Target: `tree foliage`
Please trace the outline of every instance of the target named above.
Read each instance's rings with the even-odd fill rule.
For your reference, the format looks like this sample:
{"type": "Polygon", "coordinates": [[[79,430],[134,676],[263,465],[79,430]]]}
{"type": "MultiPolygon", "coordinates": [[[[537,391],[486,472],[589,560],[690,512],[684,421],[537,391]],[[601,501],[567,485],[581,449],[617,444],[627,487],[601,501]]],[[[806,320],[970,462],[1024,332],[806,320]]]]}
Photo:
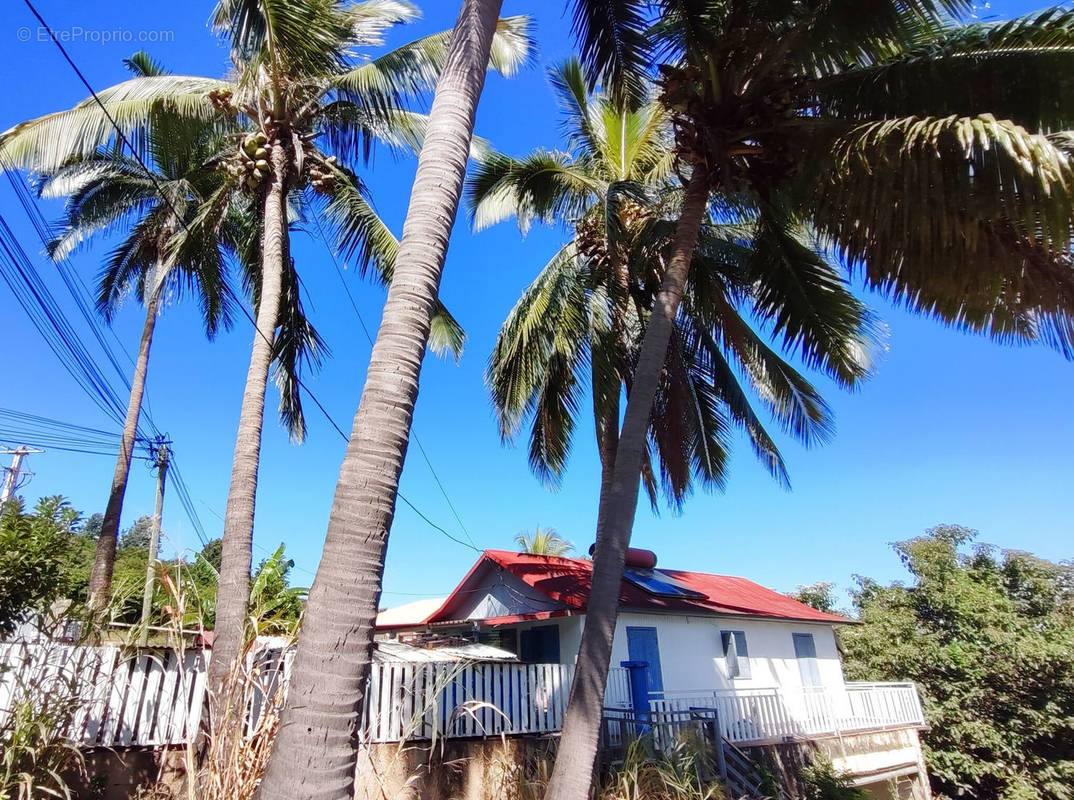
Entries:
{"type": "Polygon", "coordinates": [[[117,544],[117,549],[121,551],[135,548],[148,549],[152,532],[153,520],[152,515],[142,515],[130,527],[121,534],[117,544]]]}
{"type": "Polygon", "coordinates": [[[529,554],[559,557],[568,557],[574,549],[574,544],[559,535],[555,528],[542,528],[538,525],[532,533],[520,533],[514,538],[521,552],[529,554]]]}
{"type": "Polygon", "coordinates": [[[17,499],[5,503],[0,513],[0,637],[11,635],[27,611],[46,611],[53,601],[62,598],[72,581],[70,566],[66,555],[71,542],[77,535],[73,530],[80,517],[62,496],[42,497],[31,513],[25,513],[21,500],[17,499]]]}
{"type": "MultiPolygon", "coordinates": [[[[491,152],[480,160],[468,187],[474,225],[478,230],[514,215],[523,233],[535,222],[568,225],[573,236],[539,272],[505,320],[488,364],[487,380],[502,436],[509,441],[530,420],[530,462],[535,474],[554,486],[560,481],[584,405],[585,386],[592,396],[598,446],[605,472],[611,469],[617,449],[621,396],[629,397],[643,338],[668,261],[684,190],[672,170],[676,155],[670,117],[655,99],[627,109],[616,106],[608,92],[586,90],[592,80],[576,59],[550,69],[550,80],[560,101],[565,151],[541,149],[518,158],[491,152]]],[[[876,333],[871,314],[817,251],[806,228],[789,223],[776,231],[768,222],[737,210],[738,197],[716,193],[691,261],[688,283],[651,415],[642,479],[654,509],[661,489],[671,508],[678,508],[696,484],[708,489],[722,488],[735,432],[744,431],[757,456],[779,482],[788,483],[784,460],[763,418],[767,412],[778,426],[807,445],[823,442],[833,432],[829,408],[816,388],[784,358],[795,356],[795,347],[771,348],[758,321],[777,313],[783,325],[815,341],[806,364],[824,366],[848,387],[866,376],[876,333]],[[757,278],[756,260],[784,274],[788,268],[770,242],[773,236],[806,267],[785,284],[757,278]]]]}
{"type": "MultiPolygon", "coordinates": [[[[42,497],[31,512],[26,513],[19,498],[6,504],[0,514],[0,638],[11,634],[28,611],[46,611],[55,600],[71,600],[79,607],[87,602],[97,531],[92,523],[102,515],[94,514],[82,525],[82,517],[63,496],[42,497]]],[[[178,557],[161,559],[160,568],[185,595],[185,626],[213,629],[221,553],[221,539],[213,539],[189,559],[178,557]]],[[[289,574],[294,562],[285,556],[282,546],[254,570],[251,601],[267,634],[291,630],[301,614],[306,589],[291,587],[289,574]]],[[[152,516],[139,517],[122,535],[115,565],[113,599],[108,611],[113,622],[135,624],[140,620],[142,596],[148,559],[148,539],[152,516]]],[[[153,594],[150,625],[165,625],[174,599],[159,579],[153,594]]]]}
{"type": "Polygon", "coordinates": [[[854,598],[864,624],[842,632],[848,679],[913,680],[920,688],[930,729],[922,737],[934,792],[945,797],[965,796],[986,800],[1069,800],[1074,797],[1074,568],[1068,563],[1055,563],[1018,551],[1000,551],[984,544],[972,545],[976,532],[960,526],[945,525],[930,529],[926,535],[895,544],[895,550],[913,578],[909,584],[897,583],[886,586],[860,576],[854,598]]]}
{"type": "Polygon", "coordinates": [[[828,613],[835,613],[837,609],[837,601],[834,590],[835,586],[833,582],[822,581],[805,585],[800,585],[790,595],[795,599],[818,610],[828,613]]]}

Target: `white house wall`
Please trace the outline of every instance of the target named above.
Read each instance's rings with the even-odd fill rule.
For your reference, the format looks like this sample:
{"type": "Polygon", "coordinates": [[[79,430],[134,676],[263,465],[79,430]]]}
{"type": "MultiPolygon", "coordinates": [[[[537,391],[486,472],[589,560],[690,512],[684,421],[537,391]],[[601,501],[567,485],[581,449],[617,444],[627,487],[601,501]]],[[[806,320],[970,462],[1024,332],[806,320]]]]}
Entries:
{"type": "MultiPolygon", "coordinates": [[[[629,660],[626,630],[628,626],[656,627],[664,691],[669,692],[757,689],[778,687],[789,689],[801,687],[802,682],[792,637],[792,633],[810,633],[814,636],[821,686],[840,687],[843,683],[842,667],[833,630],[829,624],[755,621],[746,619],[624,612],[619,615],[613,646],[612,667],[629,660]],[[725,629],[745,632],[751,670],[750,678],[729,679],[720,634],[725,629]]],[[[568,651],[564,645],[564,661],[568,651]]]]}

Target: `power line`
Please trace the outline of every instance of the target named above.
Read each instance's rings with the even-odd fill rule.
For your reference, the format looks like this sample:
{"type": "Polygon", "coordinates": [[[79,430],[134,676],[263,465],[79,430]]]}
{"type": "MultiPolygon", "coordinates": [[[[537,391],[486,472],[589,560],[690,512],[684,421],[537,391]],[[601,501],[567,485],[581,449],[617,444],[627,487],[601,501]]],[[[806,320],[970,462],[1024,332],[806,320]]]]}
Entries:
{"type": "MultiPolygon", "coordinates": [[[[186,232],[190,232],[185,220],[171,202],[160,183],[109,111],[83,73],[30,0],[24,0],[25,4],[47,33],[54,44],[92,97],[115,131],[121,145],[129,151],[153,184],[156,192],[186,232]]],[[[349,437],[335,421],[321,402],[296,374],[294,378],[299,386],[311,399],[344,441],[349,442],[349,437]]],[[[403,495],[397,489],[397,496],[431,526],[452,540],[481,553],[481,550],[475,544],[466,542],[452,535],[431,520],[403,495]]],[[[257,324],[255,319],[243,303],[238,303],[239,308],[253,325],[256,332],[271,346],[272,342],[257,324]]],[[[192,502],[189,507],[194,511],[192,502]]],[[[443,486],[437,478],[438,485],[443,486]]],[[[367,338],[370,333],[366,330],[367,338]]]]}
{"type": "MultiPolygon", "coordinates": [[[[130,391],[130,381],[115,357],[110,346],[104,341],[103,334],[90,307],[89,291],[81,277],[74,271],[67,257],[57,259],[52,256],[51,261],[56,266],[82,317],[91,331],[125,387],[130,391]]],[[[43,245],[47,250],[54,237],[54,232],[30,194],[24,182],[15,177],[13,164],[5,160],[0,166],[5,171],[9,182],[43,245]]],[[[130,364],[134,367],[134,360],[112,331],[112,335],[130,364]]]]}
{"type": "MultiPolygon", "coordinates": [[[[349,288],[338,260],[334,251],[331,247],[318,217],[314,216],[314,220],[319,236],[327,251],[342,285],[345,293],[371,348],[375,345],[370,331],[349,288]]],[[[412,424],[411,437],[415,442],[439,490],[446,502],[460,528],[473,549],[480,551],[462,520],[419,437],[412,424]]]]}
{"type": "Polygon", "coordinates": [[[35,327],[71,376],[107,416],[121,425],[125,414],[125,407],[79,337],[14,235],[5,218],[0,213],[0,274],[35,327]]]}

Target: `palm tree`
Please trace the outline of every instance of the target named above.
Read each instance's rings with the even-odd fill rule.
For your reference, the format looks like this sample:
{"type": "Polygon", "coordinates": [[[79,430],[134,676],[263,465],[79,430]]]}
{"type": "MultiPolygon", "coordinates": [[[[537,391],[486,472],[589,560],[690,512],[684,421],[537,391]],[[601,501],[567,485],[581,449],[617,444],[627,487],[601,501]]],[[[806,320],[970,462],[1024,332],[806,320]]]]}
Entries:
{"type": "Polygon", "coordinates": [[[296,796],[320,800],[352,797],[357,753],[355,726],[362,713],[386,548],[417,395],[421,362],[429,337],[448,240],[461,196],[477,106],[492,46],[501,0],[464,0],[436,89],[393,276],[336,490],[322,557],[309,597],[279,731],[260,791],[261,800],[282,800],[296,796]]]}
{"type": "Polygon", "coordinates": [[[520,551],[527,554],[556,557],[567,557],[574,549],[574,545],[559,535],[554,528],[542,529],[539,525],[532,534],[520,533],[515,537],[515,542],[520,546],[520,551]]]}
{"type": "MultiPolygon", "coordinates": [[[[669,173],[674,160],[667,114],[655,100],[633,107],[618,106],[607,94],[587,94],[588,77],[576,60],[552,71],[552,83],[561,97],[569,153],[539,151],[518,160],[491,153],[471,180],[469,192],[477,228],[514,214],[524,231],[535,218],[550,222],[566,216],[574,237],[554,256],[523,295],[503,325],[489,363],[488,380],[503,437],[513,438],[525,417],[531,416],[530,461],[537,475],[554,482],[560,477],[580,410],[576,397],[588,371],[604,487],[610,482],[618,442],[620,397],[629,391],[641,339],[663,271],[674,225],[667,215],[681,203],[681,189],[669,173]]],[[[658,456],[660,481],[671,504],[680,505],[695,479],[708,488],[721,488],[733,427],[745,429],[757,454],[780,482],[788,482],[782,456],[752,407],[733,367],[741,369],[759,398],[790,433],[808,444],[825,439],[831,430],[828,409],[816,390],[759,337],[747,321],[752,289],[749,279],[749,224],[718,224],[709,218],[703,227],[691,267],[691,296],[678,320],[648,429],[649,449],[658,456]]],[[[871,329],[869,314],[833,271],[821,266],[815,277],[825,285],[805,284],[836,322],[816,354],[836,380],[849,386],[863,376],[871,329]]],[[[647,451],[641,477],[655,507],[659,481],[647,451]]],[[[808,248],[808,237],[796,230],[800,245],[808,248]]]]}
{"type": "MultiPolygon", "coordinates": [[[[203,124],[160,115],[148,139],[147,150],[154,172],[149,175],[134,159],[112,150],[102,150],[71,162],[42,177],[39,189],[42,197],[66,197],[64,228],[49,245],[50,255],[59,260],[96,235],[133,220],[123,241],[112,251],[100,275],[97,306],[109,322],[131,291],[145,306],[145,317],[132,379],[130,396],[110,491],[97,543],[89,586],[90,604],[101,608],[109,601],[121,513],[138,427],[152,341],[158,315],[169,294],[193,291],[202,308],[207,336],[213,337],[221,325],[230,324],[224,261],[227,239],[236,237],[234,218],[214,240],[197,242],[197,246],[173,247],[176,231],[193,218],[198,208],[221,185],[221,178],[209,163],[219,142],[216,132],[203,124]]],[[[163,71],[143,52],[126,61],[128,68],[137,76],[162,75],[163,71]]]]}
{"type": "MultiPolygon", "coordinates": [[[[292,193],[307,191],[336,230],[339,245],[363,264],[372,264],[385,282],[391,280],[397,242],[367,202],[364,186],[353,171],[340,161],[366,157],[375,138],[416,148],[421,143],[425,118],[400,106],[404,94],[422,90],[434,80],[443,62],[447,33],[424,38],[355,67],[347,57],[354,45],[380,44],[386,27],[412,19],[417,11],[407,3],[357,3],[273,0],[220,0],[214,25],[229,34],[239,74],[230,95],[216,95],[216,104],[251,121],[256,132],[243,141],[232,171],[263,203],[262,267],[256,328],[238,428],[225,521],[212,685],[221,686],[240,647],[249,594],[252,534],[265,390],[287,265],[290,261],[286,201],[292,193]]],[[[525,24],[517,18],[499,23],[500,43],[492,61],[503,72],[515,69],[524,50],[525,24]]],[[[453,319],[440,307],[444,347],[459,346],[462,337],[453,319]]]]}
{"type": "MultiPolygon", "coordinates": [[[[260,219],[261,241],[250,246],[259,252],[255,329],[240,413],[225,517],[214,658],[210,668],[211,686],[219,687],[239,652],[249,595],[252,535],[266,385],[278,338],[281,302],[297,292],[297,282],[288,281],[290,258],[288,199],[301,194],[331,224],[339,248],[389,282],[398,243],[374,211],[355,168],[368,157],[374,140],[414,150],[422,144],[427,118],[406,108],[403,101],[434,83],[448,51],[449,33],[429,35],[375,58],[355,61],[354,49],[382,44],[385,30],[416,18],[417,8],[401,0],[348,3],[338,0],[220,0],[214,12],[214,27],[230,39],[233,75],[227,80],[185,76],[141,76],[102,91],[71,109],[17,125],[0,138],[0,154],[16,165],[42,171],[57,168],[74,156],[85,156],[114,137],[113,121],[132,136],[146,129],[159,111],[244,130],[232,136],[231,156],[220,164],[229,178],[194,221],[176,234],[180,240],[202,238],[222,222],[235,192],[247,195],[260,219]]],[[[516,17],[494,22],[491,64],[509,74],[525,59],[528,50],[527,19],[516,17]]],[[[433,348],[459,348],[463,337],[457,324],[436,300],[433,348]]]]}
{"type": "Polygon", "coordinates": [[[804,305],[798,314],[767,300],[775,286],[800,280],[824,260],[836,260],[909,308],[1001,340],[1043,342],[1074,356],[1074,271],[1070,268],[1071,166],[1068,135],[1057,132],[1074,122],[1069,90],[1074,62],[1074,15],[1057,9],[1007,23],[959,25],[949,21],[967,10],[962,3],[925,0],[782,4],[661,1],[661,18],[646,34],[643,2],[600,4],[578,1],[575,21],[583,39],[582,55],[599,79],[617,82],[622,97],[636,96],[649,42],[661,56],[662,100],[674,118],[679,166],[687,185],[671,251],[634,373],[610,489],[601,497],[592,583],[576,674],[555,769],[546,798],[580,800],[588,791],[611,650],[622,570],[637,502],[649,418],[680,304],[686,293],[690,264],[713,192],[735,195],[737,209],[753,220],[754,273],[762,316],[774,336],[806,353],[828,321],[804,305]],[[822,249],[807,258],[787,233],[792,225],[815,229],[822,249]]]}

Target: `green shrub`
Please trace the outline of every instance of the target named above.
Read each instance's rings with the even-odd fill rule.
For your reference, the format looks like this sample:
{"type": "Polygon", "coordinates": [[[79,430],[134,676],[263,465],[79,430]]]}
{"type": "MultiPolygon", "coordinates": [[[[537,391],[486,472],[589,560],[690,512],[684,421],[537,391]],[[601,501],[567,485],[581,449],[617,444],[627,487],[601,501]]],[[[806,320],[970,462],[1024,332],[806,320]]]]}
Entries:
{"type": "Polygon", "coordinates": [[[867,795],[860,789],[852,785],[848,777],[837,772],[829,760],[819,758],[801,770],[799,775],[803,792],[803,800],[866,800],[867,795]]]}

